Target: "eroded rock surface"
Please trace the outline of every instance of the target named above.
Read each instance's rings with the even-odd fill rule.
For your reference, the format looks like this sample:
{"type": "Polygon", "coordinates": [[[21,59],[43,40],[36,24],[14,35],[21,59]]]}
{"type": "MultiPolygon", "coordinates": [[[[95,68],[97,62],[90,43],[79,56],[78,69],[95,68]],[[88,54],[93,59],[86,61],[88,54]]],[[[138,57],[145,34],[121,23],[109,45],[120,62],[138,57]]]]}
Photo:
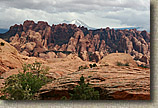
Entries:
{"type": "MultiPolygon", "coordinates": [[[[78,70],[78,68],[77,67],[83,65],[81,66],[92,64],[92,62],[87,62],[83,61],[76,56],[72,55],[67,58],[54,62],[54,61],[49,64],[48,65],[52,66],[51,70],[48,76],[54,78],[55,80],[51,82],[53,83],[48,84],[42,88],[40,93],[41,97],[41,99],[48,99],[46,96],[49,96],[49,99],[60,99],[63,95],[69,98],[70,96],[68,92],[72,91],[75,86],[78,85],[79,80],[82,75],[85,77],[86,83],[90,83],[92,87],[96,88],[95,89],[100,91],[101,95],[101,99],[113,99],[134,100],[140,100],[138,99],[145,100],[149,100],[150,98],[150,69],[141,68],[137,66],[135,62],[131,57],[130,55],[121,53],[120,54],[116,53],[113,54],[111,54],[112,56],[109,55],[109,59],[114,57],[115,60],[111,62],[107,65],[106,63],[102,62],[97,63],[97,67],[90,68],[88,69],[78,70]],[[126,62],[124,60],[129,60],[127,61],[132,63],[128,66],[118,66],[116,65],[117,61],[124,62],[126,62]],[[54,97],[55,93],[63,93],[55,96],[57,97],[54,97]],[[64,61],[61,63],[59,63],[59,61],[64,61]],[[58,67],[60,65],[60,70],[58,67]],[[124,59],[123,58],[124,55],[124,59]]],[[[103,58],[103,62],[104,60],[106,58],[103,58]]]]}
{"type": "Polygon", "coordinates": [[[39,57],[40,53],[42,53],[48,51],[63,51],[67,52],[75,53],[84,60],[90,61],[94,61],[98,62],[103,56],[105,56],[110,53],[120,52],[127,53],[133,56],[133,59],[140,61],[145,63],[145,66],[150,66],[150,35],[151,34],[146,31],[137,31],[136,29],[126,30],[128,29],[122,30],[117,30],[111,29],[108,27],[104,29],[90,30],[86,28],[82,27],[77,27],[76,25],[68,24],[61,24],[49,26],[47,22],[40,21],[36,23],[34,21],[26,20],[23,24],[11,26],[10,29],[7,33],[1,34],[0,37],[6,40],[12,44],[18,51],[24,55],[33,56],[39,57]],[[96,54],[96,51],[100,53],[96,54]],[[142,54],[143,58],[140,58],[142,54]]]}
{"type": "MultiPolygon", "coordinates": [[[[150,98],[150,71],[149,69],[145,69],[130,67],[120,66],[107,66],[101,65],[92,69],[86,69],[81,71],[71,72],[69,74],[65,75],[64,74],[60,77],[53,81],[52,83],[48,84],[41,89],[41,98],[46,98],[45,95],[53,93],[49,97],[53,99],[58,99],[52,96],[56,92],[64,92],[66,93],[60,96],[65,96],[69,97],[68,93],[68,91],[70,91],[77,85],[78,85],[79,80],[82,75],[85,77],[86,81],[87,84],[88,82],[93,85],[91,86],[97,89],[98,87],[101,93],[103,91],[107,91],[108,95],[114,97],[111,99],[115,99],[134,100],[140,100],[138,99],[145,100],[149,100],[150,98]]],[[[102,95],[101,99],[108,99],[106,98],[102,98],[102,97],[106,97],[107,93],[102,95]]],[[[57,74],[62,74],[61,72],[57,74]]]]}
{"type": "MultiPolygon", "coordinates": [[[[106,56],[99,62],[98,63],[94,62],[84,61],[79,57],[78,58],[78,54],[70,54],[67,56],[62,58],[58,58],[56,54],[51,52],[46,53],[39,53],[42,58],[36,57],[30,57],[22,55],[20,55],[16,49],[8,43],[1,39],[0,42],[5,44],[1,44],[0,49],[0,66],[1,72],[0,76],[4,78],[0,80],[0,88],[3,87],[4,80],[11,75],[19,73],[20,70],[21,72],[22,64],[27,63],[33,63],[36,61],[41,62],[43,66],[49,66],[50,69],[47,75],[47,77],[51,78],[54,80],[52,82],[42,87],[39,93],[40,93],[40,98],[43,99],[61,99],[62,96],[70,97],[69,92],[72,91],[75,86],[78,85],[79,80],[82,75],[86,78],[85,79],[86,83],[90,83],[92,87],[93,87],[101,93],[101,99],[113,99],[138,100],[140,99],[145,100],[149,100],[150,98],[150,69],[148,69],[137,67],[135,62],[129,54],[119,53],[110,54],[106,56]],[[124,63],[127,61],[131,63],[129,66],[118,66],[116,65],[117,61],[124,63]],[[88,69],[85,69],[79,70],[80,65],[81,66],[85,66],[89,67],[88,69]],[[97,67],[90,68],[89,65],[89,64],[93,64],[96,63],[97,67]],[[108,62],[110,64],[108,64],[104,62],[108,62]],[[108,60],[112,60],[111,62],[108,60]]],[[[97,54],[100,52],[94,52],[97,54]]]]}

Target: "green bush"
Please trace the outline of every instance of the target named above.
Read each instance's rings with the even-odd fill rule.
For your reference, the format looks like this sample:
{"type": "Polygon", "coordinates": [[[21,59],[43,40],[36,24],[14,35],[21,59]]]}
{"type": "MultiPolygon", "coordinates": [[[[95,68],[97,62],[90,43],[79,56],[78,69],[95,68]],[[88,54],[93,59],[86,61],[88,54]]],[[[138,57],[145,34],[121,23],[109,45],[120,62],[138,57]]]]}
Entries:
{"type": "Polygon", "coordinates": [[[4,94],[1,98],[1,99],[14,100],[34,100],[38,97],[35,97],[35,96],[38,92],[41,87],[47,83],[51,81],[51,79],[49,79],[45,76],[45,72],[48,71],[48,70],[41,67],[41,63],[35,62],[36,63],[26,65],[26,63],[23,67],[23,73],[21,72],[18,73],[20,74],[13,75],[9,77],[5,80],[4,87],[2,91],[3,95],[4,94]]]}
{"type": "Polygon", "coordinates": [[[83,66],[79,66],[79,69],[77,70],[82,70],[83,68],[83,66]]]}
{"type": "Polygon", "coordinates": [[[76,86],[73,91],[73,94],[69,94],[71,95],[71,98],[69,99],[74,100],[98,100],[100,96],[99,91],[95,91],[93,87],[92,89],[87,82],[87,85],[84,81],[84,77],[82,76],[81,75],[79,85],[76,86]]]}
{"type": "Polygon", "coordinates": [[[94,66],[91,64],[89,64],[90,68],[92,68],[94,66]]]}
{"type": "Polygon", "coordinates": [[[94,62],[94,64],[89,64],[90,68],[94,67],[98,67],[97,66],[94,62]]]}
{"type": "Polygon", "coordinates": [[[88,69],[87,65],[83,66],[79,66],[79,70],[78,68],[79,71],[84,69],[88,69]]]}
{"type": "Polygon", "coordinates": [[[125,63],[124,66],[129,66],[129,63],[125,63]]]}
{"type": "Polygon", "coordinates": [[[93,76],[88,76],[88,78],[91,78],[93,76]]]}
{"type": "Polygon", "coordinates": [[[138,65],[138,67],[146,68],[150,68],[148,66],[140,65],[138,65]]]}
{"type": "Polygon", "coordinates": [[[119,62],[117,62],[117,66],[123,66],[123,63],[119,62]]]}
{"type": "Polygon", "coordinates": [[[97,67],[97,66],[94,62],[93,67],[97,67]]]}
{"type": "Polygon", "coordinates": [[[129,63],[127,62],[124,64],[120,62],[117,62],[117,66],[129,66],[129,63]]]}
{"type": "Polygon", "coordinates": [[[68,97],[65,96],[61,97],[60,101],[61,100],[67,100],[67,98],[68,97]]]}
{"type": "Polygon", "coordinates": [[[3,42],[1,42],[0,45],[3,46],[6,44],[3,42]]]}

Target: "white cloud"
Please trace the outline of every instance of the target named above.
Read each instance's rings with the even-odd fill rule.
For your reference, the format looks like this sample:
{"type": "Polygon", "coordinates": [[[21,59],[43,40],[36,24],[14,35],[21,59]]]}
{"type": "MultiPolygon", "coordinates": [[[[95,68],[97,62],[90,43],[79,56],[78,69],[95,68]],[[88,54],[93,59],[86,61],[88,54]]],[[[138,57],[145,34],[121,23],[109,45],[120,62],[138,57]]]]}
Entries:
{"type": "Polygon", "coordinates": [[[132,9],[125,8],[124,10],[115,12],[108,12],[104,17],[106,18],[120,20],[121,22],[121,24],[126,24],[130,26],[133,26],[142,27],[146,29],[149,29],[150,27],[150,10],[146,11],[140,10],[139,11],[132,9]]]}
{"type": "Polygon", "coordinates": [[[108,26],[112,27],[133,26],[139,26],[149,30],[150,26],[150,0],[1,0],[0,5],[1,5],[0,10],[0,28],[7,28],[11,25],[17,23],[23,23],[24,20],[31,19],[37,22],[38,20],[42,20],[47,21],[50,25],[54,23],[56,24],[61,22],[64,20],[68,20],[79,19],[86,23],[88,25],[94,27],[104,27],[108,26]]]}
{"type": "Polygon", "coordinates": [[[68,12],[68,11],[72,12],[72,11],[74,12],[79,11],[77,12],[82,12],[94,10],[98,10],[105,9],[107,7],[114,8],[112,7],[121,8],[128,8],[140,10],[148,10],[150,6],[150,0],[2,0],[1,2],[4,6],[17,8],[19,9],[23,9],[27,8],[32,9],[40,9],[44,10],[48,12],[52,9],[54,9],[56,13],[57,12],[68,12]]]}

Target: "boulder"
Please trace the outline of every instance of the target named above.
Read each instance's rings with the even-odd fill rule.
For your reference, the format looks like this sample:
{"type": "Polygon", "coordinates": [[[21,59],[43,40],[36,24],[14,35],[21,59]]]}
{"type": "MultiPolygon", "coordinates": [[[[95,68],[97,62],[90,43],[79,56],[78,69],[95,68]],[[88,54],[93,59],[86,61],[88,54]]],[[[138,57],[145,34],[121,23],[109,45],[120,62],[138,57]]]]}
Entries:
{"type": "Polygon", "coordinates": [[[28,52],[24,50],[21,54],[25,56],[29,56],[29,53],[28,52]]]}
{"type": "Polygon", "coordinates": [[[39,53],[39,57],[42,58],[46,59],[47,57],[48,56],[44,53],[39,53]]]}
{"type": "Polygon", "coordinates": [[[61,52],[60,52],[57,54],[58,58],[65,58],[66,56],[67,55],[61,52]]]}
{"type": "Polygon", "coordinates": [[[131,55],[123,53],[112,53],[108,55],[103,57],[99,62],[100,64],[104,64],[108,63],[109,65],[116,66],[118,65],[118,63],[126,64],[127,62],[129,65],[130,66],[137,67],[137,64],[136,63],[131,56],[131,55]]]}
{"type": "Polygon", "coordinates": [[[53,52],[48,52],[46,55],[48,59],[56,58],[58,56],[53,52]]]}
{"type": "Polygon", "coordinates": [[[33,51],[36,45],[36,43],[34,42],[30,42],[25,44],[25,48],[24,49],[26,48],[27,50],[32,51],[33,51]]]}
{"type": "Polygon", "coordinates": [[[45,48],[37,47],[39,48],[34,48],[33,53],[37,53],[35,52],[40,53],[45,52],[47,50],[45,48]]]}

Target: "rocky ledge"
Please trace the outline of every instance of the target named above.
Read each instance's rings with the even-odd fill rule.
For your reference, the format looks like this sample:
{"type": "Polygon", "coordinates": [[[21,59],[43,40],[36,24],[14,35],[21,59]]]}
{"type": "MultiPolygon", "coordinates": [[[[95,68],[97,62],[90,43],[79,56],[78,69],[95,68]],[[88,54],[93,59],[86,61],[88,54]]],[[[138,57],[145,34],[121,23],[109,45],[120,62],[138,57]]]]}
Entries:
{"type": "Polygon", "coordinates": [[[101,99],[112,99],[131,100],[149,100],[150,98],[150,71],[149,69],[145,69],[130,67],[120,66],[122,67],[116,66],[110,66],[100,65],[100,66],[93,68],[80,71],[72,72],[67,75],[61,77],[53,81],[52,83],[48,84],[41,89],[41,94],[40,92],[41,98],[42,99],[59,99],[63,96],[67,96],[65,97],[69,98],[69,92],[77,85],[78,85],[79,80],[82,75],[85,77],[87,83],[89,82],[91,85],[93,87],[101,93],[101,99]]]}

